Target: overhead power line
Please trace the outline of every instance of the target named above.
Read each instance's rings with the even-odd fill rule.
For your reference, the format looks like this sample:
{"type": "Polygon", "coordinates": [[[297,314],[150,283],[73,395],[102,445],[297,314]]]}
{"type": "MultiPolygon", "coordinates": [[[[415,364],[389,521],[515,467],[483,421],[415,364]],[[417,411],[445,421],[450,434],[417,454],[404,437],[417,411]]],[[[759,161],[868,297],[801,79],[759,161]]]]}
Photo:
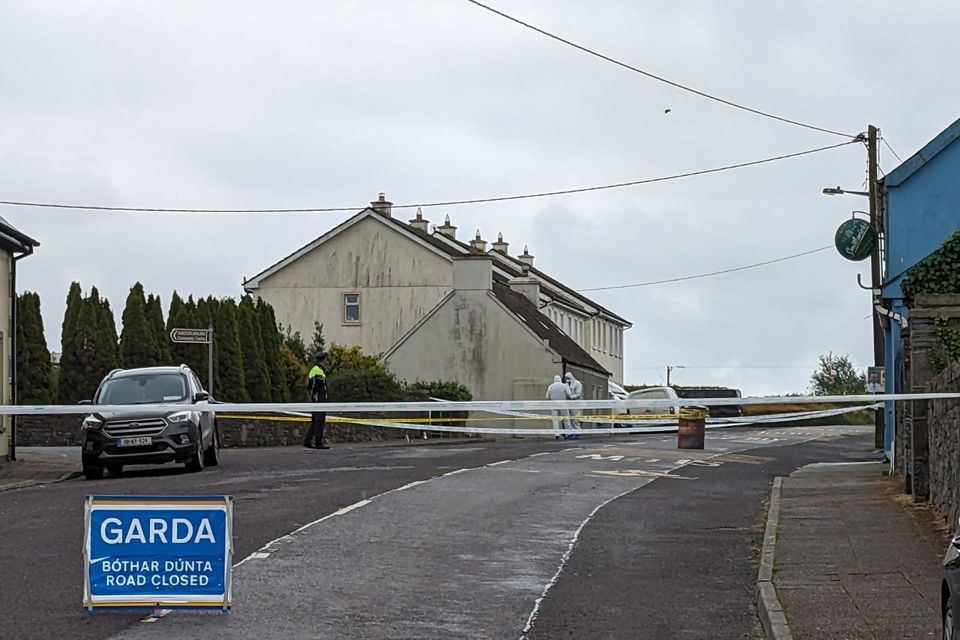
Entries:
{"type": "Polygon", "coordinates": [[[887,138],[881,138],[885,146],[890,150],[900,163],[903,163],[903,159],[900,156],[892,147],[886,139],[887,138]]]}
{"type": "Polygon", "coordinates": [[[817,126],[791,119],[753,108],[707,93],[644,70],[601,53],[538,27],[481,2],[477,0],[465,0],[468,2],[513,22],[573,48],[605,61],[674,87],[720,103],[730,107],[795,126],[843,137],[852,138],[857,134],[849,134],[817,126]]]}
{"type": "Polygon", "coordinates": [[[693,275],[640,283],[599,287],[578,289],[579,292],[589,292],[643,287],[691,280],[709,277],[756,268],[805,256],[824,251],[833,247],[829,245],[815,249],[774,259],[733,268],[693,275]]]}
{"type": "MultiPolygon", "coordinates": [[[[823,152],[859,142],[859,140],[851,140],[846,142],[768,158],[678,174],[603,185],[515,195],[471,199],[416,203],[393,205],[394,209],[408,209],[465,205],[512,201],[574,194],[636,186],[716,173],[774,162],[823,152]]],[[[341,207],[279,208],[245,209],[171,208],[132,206],[111,206],[21,201],[0,201],[0,205],[27,207],[118,212],[229,214],[309,213],[357,211],[365,206],[341,207]]]]}

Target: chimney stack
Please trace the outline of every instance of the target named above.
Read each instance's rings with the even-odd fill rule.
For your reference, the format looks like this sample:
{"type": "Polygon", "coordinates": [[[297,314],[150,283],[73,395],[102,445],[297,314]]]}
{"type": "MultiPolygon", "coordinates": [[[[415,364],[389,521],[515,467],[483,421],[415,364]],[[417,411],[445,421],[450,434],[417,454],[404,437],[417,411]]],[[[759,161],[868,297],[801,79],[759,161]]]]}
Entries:
{"type": "Polygon", "coordinates": [[[456,233],[457,227],[452,225],[450,219],[449,215],[446,215],[443,225],[436,227],[436,231],[452,239],[456,239],[456,233]]]}
{"type": "Polygon", "coordinates": [[[486,253],[486,249],[487,245],[486,241],[481,238],[481,233],[479,229],[476,232],[475,238],[470,242],[471,252],[478,253],[486,253]]]}
{"type": "Polygon", "coordinates": [[[508,281],[508,285],[510,289],[524,296],[534,304],[538,309],[540,305],[540,284],[537,279],[524,275],[523,277],[513,278],[508,281]]]}
{"type": "Polygon", "coordinates": [[[528,247],[526,244],[524,247],[524,252],[522,255],[518,256],[518,260],[529,267],[532,267],[534,263],[534,256],[529,253],[528,247]]]}
{"type": "Polygon", "coordinates": [[[370,203],[373,210],[388,218],[391,217],[392,209],[392,202],[386,200],[384,192],[379,192],[377,200],[370,203]]]}
{"type": "Polygon", "coordinates": [[[493,260],[488,256],[471,256],[453,258],[453,288],[457,291],[488,291],[492,289],[493,260]]]}
{"type": "Polygon", "coordinates": [[[409,221],[409,225],[414,228],[421,231],[426,232],[428,231],[429,220],[423,218],[421,209],[418,207],[415,218],[409,221]]]}
{"type": "Polygon", "coordinates": [[[504,255],[508,255],[509,243],[504,242],[502,233],[498,232],[497,242],[492,244],[492,249],[504,255]]]}

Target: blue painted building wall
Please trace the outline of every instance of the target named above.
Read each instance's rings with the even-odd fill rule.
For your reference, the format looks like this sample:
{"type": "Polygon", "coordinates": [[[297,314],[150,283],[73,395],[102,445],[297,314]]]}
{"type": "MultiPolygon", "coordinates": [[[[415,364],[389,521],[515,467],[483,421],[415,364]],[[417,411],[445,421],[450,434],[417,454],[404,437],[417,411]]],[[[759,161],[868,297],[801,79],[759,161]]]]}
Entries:
{"type": "MultiPolygon", "coordinates": [[[[901,284],[906,271],[938,249],[960,226],[960,121],[959,119],[915,154],[880,181],[884,208],[884,250],[882,303],[887,309],[908,319],[909,312],[904,303],[901,284]]],[[[885,341],[886,393],[904,392],[902,376],[903,349],[900,323],[892,319],[886,324],[885,341]]],[[[887,402],[885,419],[885,446],[888,456],[892,454],[895,419],[893,403],[887,402]]]]}

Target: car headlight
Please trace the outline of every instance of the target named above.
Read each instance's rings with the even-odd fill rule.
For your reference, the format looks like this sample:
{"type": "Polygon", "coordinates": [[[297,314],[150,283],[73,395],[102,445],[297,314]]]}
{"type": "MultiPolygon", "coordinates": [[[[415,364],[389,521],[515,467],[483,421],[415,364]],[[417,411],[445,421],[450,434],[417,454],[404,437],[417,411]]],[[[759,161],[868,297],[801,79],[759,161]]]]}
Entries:
{"type": "Polygon", "coordinates": [[[99,429],[103,425],[103,421],[93,416],[87,416],[83,421],[81,427],[83,429],[99,429]]]}
{"type": "Polygon", "coordinates": [[[192,412],[186,411],[171,414],[166,417],[167,421],[171,423],[182,423],[190,421],[192,416],[192,412]]]}

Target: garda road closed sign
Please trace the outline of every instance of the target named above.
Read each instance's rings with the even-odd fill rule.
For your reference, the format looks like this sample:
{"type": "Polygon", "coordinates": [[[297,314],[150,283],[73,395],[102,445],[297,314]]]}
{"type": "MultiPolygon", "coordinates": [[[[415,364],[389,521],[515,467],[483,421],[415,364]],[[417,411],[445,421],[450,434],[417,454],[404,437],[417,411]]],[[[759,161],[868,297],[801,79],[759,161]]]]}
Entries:
{"type": "Polygon", "coordinates": [[[84,606],[89,611],[99,608],[213,608],[229,610],[232,604],[231,587],[232,553],[232,498],[228,496],[187,496],[181,497],[137,496],[89,496],[85,503],[84,580],[84,606]]]}

